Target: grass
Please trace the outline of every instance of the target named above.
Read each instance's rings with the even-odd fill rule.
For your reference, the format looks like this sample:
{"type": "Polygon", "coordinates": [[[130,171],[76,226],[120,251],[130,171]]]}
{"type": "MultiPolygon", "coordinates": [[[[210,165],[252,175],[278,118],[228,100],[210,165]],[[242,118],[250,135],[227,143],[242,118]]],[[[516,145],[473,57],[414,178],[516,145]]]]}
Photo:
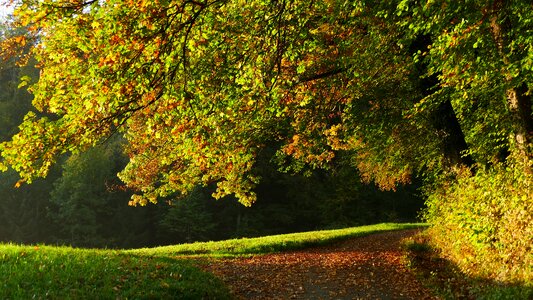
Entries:
{"type": "Polygon", "coordinates": [[[338,229],[276,235],[254,238],[244,238],[213,242],[200,242],[152,248],[146,248],[127,251],[129,253],[143,255],[161,255],[165,256],[186,255],[230,256],[242,256],[278,252],[322,245],[349,238],[363,236],[379,232],[395,230],[418,228],[426,226],[426,224],[420,223],[384,223],[380,224],[338,229]]]}
{"type": "Polygon", "coordinates": [[[231,299],[230,293],[220,280],[196,267],[197,263],[190,255],[213,256],[236,256],[275,252],[325,244],[351,237],[362,236],[377,232],[421,227],[424,224],[394,224],[390,223],[334,230],[318,231],[244,239],[238,239],[216,242],[198,243],[152,248],[128,250],[78,249],[68,247],[36,246],[24,246],[8,244],[0,244],[0,299],[166,299],[231,299]]]}
{"type": "Polygon", "coordinates": [[[414,237],[405,241],[404,245],[407,255],[408,266],[416,273],[421,281],[443,299],[485,299],[502,300],[507,299],[512,300],[529,299],[533,299],[533,285],[531,282],[527,283],[504,283],[484,278],[473,277],[463,273],[459,268],[450,261],[444,258],[439,251],[430,245],[429,238],[424,232],[414,237]]]}
{"type": "Polygon", "coordinates": [[[9,245],[0,245],[0,299],[142,299],[230,299],[229,293],[220,281],[211,275],[198,270],[191,261],[171,259],[163,257],[144,257],[121,253],[120,251],[77,249],[66,247],[32,246],[9,245]]]}

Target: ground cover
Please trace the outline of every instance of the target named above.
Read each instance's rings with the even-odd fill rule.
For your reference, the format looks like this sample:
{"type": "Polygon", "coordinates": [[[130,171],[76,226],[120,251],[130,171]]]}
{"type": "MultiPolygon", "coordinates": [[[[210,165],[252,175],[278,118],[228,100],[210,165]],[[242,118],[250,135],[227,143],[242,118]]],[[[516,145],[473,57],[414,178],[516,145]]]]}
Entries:
{"type": "Polygon", "coordinates": [[[186,255],[232,256],[242,256],[258,254],[264,254],[290,250],[302,249],[313,246],[325,245],[338,241],[355,237],[359,237],[379,232],[425,227],[428,224],[420,223],[384,223],[378,224],[340,229],[315,231],[267,236],[255,238],[244,238],[213,242],[201,242],[151,248],[136,249],[127,252],[140,255],[161,255],[165,256],[186,255]]]}
{"type": "Polygon", "coordinates": [[[322,246],[247,257],[207,258],[203,261],[203,268],[216,274],[225,282],[237,299],[269,300],[274,299],[299,299],[303,300],[324,299],[339,299],[343,300],[360,299],[438,299],[430,289],[426,288],[407,267],[403,250],[400,245],[402,240],[417,233],[419,229],[389,231],[353,238],[322,246]]]}
{"type": "Polygon", "coordinates": [[[6,245],[0,245],[0,299],[153,299],[229,299],[230,297],[224,285],[212,275],[201,271],[189,261],[162,257],[147,257],[125,254],[121,251],[105,250],[75,249],[66,247],[6,245]]]}
{"type": "Polygon", "coordinates": [[[409,267],[421,281],[424,285],[436,293],[441,299],[483,299],[506,300],[533,299],[533,282],[504,282],[489,278],[485,278],[464,273],[452,260],[448,259],[442,251],[432,246],[430,238],[427,232],[423,232],[403,241],[403,247],[406,252],[407,263],[409,267]]]}

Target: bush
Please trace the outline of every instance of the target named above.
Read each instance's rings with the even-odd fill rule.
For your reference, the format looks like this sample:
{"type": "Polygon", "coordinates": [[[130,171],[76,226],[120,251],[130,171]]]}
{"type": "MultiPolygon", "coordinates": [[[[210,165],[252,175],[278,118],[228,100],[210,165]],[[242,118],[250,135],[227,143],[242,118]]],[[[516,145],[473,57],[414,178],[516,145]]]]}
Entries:
{"type": "Polygon", "coordinates": [[[530,286],[533,279],[533,236],[532,173],[522,168],[499,165],[488,170],[480,170],[474,176],[466,172],[452,185],[439,187],[431,192],[428,199],[424,218],[433,225],[430,231],[433,243],[440,248],[466,273],[470,275],[483,277],[507,283],[525,283],[530,286]]]}

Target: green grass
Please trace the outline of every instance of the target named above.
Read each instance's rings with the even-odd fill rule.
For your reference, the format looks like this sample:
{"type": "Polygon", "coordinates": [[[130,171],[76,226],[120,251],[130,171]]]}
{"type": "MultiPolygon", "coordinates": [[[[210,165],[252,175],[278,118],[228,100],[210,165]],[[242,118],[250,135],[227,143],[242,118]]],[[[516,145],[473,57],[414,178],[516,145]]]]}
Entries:
{"type": "Polygon", "coordinates": [[[230,299],[229,293],[220,281],[209,274],[202,272],[195,267],[191,261],[172,259],[164,257],[142,257],[123,253],[119,251],[74,249],[66,247],[0,245],[0,299],[159,299],[230,299]]]}
{"type": "Polygon", "coordinates": [[[197,262],[189,255],[214,256],[233,256],[270,253],[325,244],[351,237],[362,236],[377,232],[421,227],[425,224],[379,224],[375,225],[333,230],[319,231],[213,242],[186,244],[153,248],[129,250],[113,250],[79,249],[67,247],[37,246],[23,246],[8,244],[0,244],[0,299],[185,299],[231,299],[228,290],[220,280],[196,267],[197,262]]]}
{"type": "Polygon", "coordinates": [[[178,255],[197,255],[220,256],[238,256],[269,253],[300,249],[313,246],[318,246],[353,237],[363,236],[378,232],[425,227],[428,225],[421,223],[385,223],[379,224],[341,229],[317,231],[277,235],[254,238],[246,238],[236,239],[214,242],[201,242],[168,246],[130,250],[128,253],[143,255],[173,256],[178,255]]]}

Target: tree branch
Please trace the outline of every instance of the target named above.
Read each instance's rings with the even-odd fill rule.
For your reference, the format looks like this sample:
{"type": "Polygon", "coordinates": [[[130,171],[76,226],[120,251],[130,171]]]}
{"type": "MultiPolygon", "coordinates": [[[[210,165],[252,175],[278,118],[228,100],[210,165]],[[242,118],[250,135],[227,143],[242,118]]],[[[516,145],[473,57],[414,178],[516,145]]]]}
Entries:
{"type": "Polygon", "coordinates": [[[329,77],[345,72],[348,68],[343,67],[339,67],[322,73],[316,74],[314,74],[310,76],[301,78],[298,82],[298,83],[302,83],[312,81],[329,77]]]}

